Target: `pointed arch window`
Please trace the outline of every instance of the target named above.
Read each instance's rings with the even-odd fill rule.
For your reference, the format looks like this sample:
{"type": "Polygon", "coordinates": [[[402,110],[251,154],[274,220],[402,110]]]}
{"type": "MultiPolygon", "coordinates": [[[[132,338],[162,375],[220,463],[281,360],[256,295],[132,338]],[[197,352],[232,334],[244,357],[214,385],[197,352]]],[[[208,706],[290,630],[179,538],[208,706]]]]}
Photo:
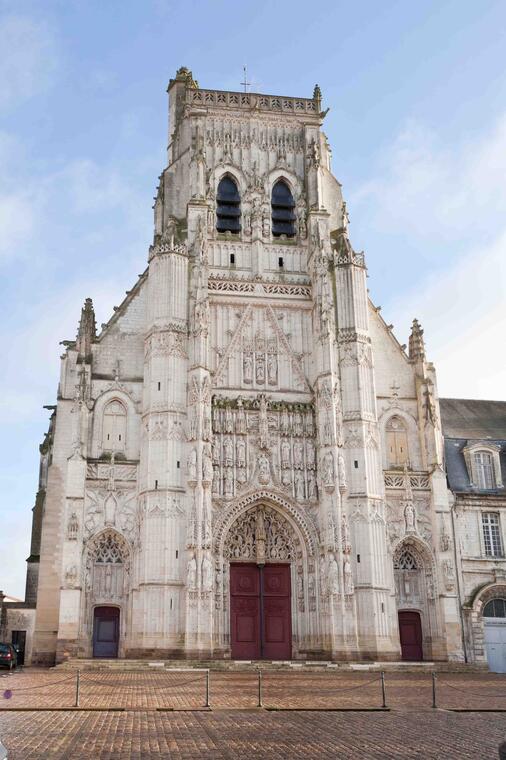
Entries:
{"type": "Polygon", "coordinates": [[[271,200],[272,212],[272,233],[274,237],[285,235],[290,238],[295,236],[295,226],[296,216],[294,212],[295,203],[290,189],[285,181],[280,180],[273,186],[271,200]]]}
{"type": "Polygon", "coordinates": [[[104,412],[103,424],[102,447],[104,451],[124,452],[126,443],[126,425],[127,417],[126,410],[122,403],[114,399],[106,405],[104,412]]]}
{"type": "Polygon", "coordinates": [[[230,176],[226,175],[219,183],[217,193],[216,224],[216,228],[218,232],[230,232],[237,235],[241,229],[241,212],[240,205],[241,201],[239,192],[235,181],[230,176]]]}
{"type": "Polygon", "coordinates": [[[386,426],[386,438],[387,458],[388,466],[394,468],[401,467],[409,462],[408,454],[407,435],[406,426],[402,418],[396,415],[389,419],[386,426]]]}

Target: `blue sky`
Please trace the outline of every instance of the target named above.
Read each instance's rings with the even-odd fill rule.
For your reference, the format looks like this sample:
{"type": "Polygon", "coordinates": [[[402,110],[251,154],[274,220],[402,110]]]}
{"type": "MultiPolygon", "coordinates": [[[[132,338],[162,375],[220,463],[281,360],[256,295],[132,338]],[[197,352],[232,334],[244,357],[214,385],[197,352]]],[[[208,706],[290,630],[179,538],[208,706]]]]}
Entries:
{"type": "Polygon", "coordinates": [[[333,148],[333,171],[342,183],[351,219],[350,233],[356,249],[366,249],[371,295],[401,342],[406,342],[412,317],[417,316],[425,328],[429,356],[436,364],[441,395],[503,399],[506,377],[504,355],[506,262],[506,70],[504,64],[506,4],[500,0],[328,1],[310,4],[300,2],[152,0],[50,0],[35,2],[0,0],[0,228],[1,306],[0,335],[3,370],[0,380],[1,457],[0,462],[0,589],[23,596],[25,559],[29,552],[30,518],[37,483],[38,451],[48,420],[42,405],[54,403],[59,369],[60,341],[74,337],[83,298],[93,296],[99,323],[106,320],[145,266],[152,221],[152,197],[164,162],[167,139],[166,85],[179,66],[189,66],[202,87],[239,90],[246,63],[253,90],[310,97],[317,81],[330,108],[324,127],[333,148]]]}

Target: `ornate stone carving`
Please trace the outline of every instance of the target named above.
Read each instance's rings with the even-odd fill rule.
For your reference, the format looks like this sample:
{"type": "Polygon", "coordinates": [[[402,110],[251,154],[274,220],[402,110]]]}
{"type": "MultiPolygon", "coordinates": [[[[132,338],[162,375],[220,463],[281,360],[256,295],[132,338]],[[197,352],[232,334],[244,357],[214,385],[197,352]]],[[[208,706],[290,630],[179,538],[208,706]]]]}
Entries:
{"type": "Polygon", "coordinates": [[[67,540],[77,540],[79,531],[79,523],[76,512],[73,512],[69,518],[67,526],[67,540]]]}
{"type": "Polygon", "coordinates": [[[237,520],[230,530],[225,543],[225,556],[229,559],[240,559],[257,561],[258,557],[273,561],[283,561],[295,559],[295,553],[294,544],[289,525],[277,512],[269,507],[262,507],[250,510],[237,520]],[[261,510],[261,519],[257,514],[261,510]]]}

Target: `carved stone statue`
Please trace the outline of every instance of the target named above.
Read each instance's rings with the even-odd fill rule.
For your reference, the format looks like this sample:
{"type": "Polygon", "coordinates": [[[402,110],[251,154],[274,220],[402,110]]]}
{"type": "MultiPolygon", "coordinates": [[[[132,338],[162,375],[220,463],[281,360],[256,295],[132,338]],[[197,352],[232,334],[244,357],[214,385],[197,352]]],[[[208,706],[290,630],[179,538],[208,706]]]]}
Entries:
{"type": "Polygon", "coordinates": [[[302,417],[299,411],[294,414],[293,421],[294,435],[298,436],[302,436],[303,434],[303,426],[302,417]]]}
{"type": "Polygon", "coordinates": [[[295,474],[295,498],[299,500],[304,499],[304,478],[303,473],[298,469],[295,474]]]}
{"type": "Polygon", "coordinates": [[[267,401],[263,393],[259,398],[259,437],[260,447],[265,449],[269,448],[269,433],[268,429],[267,406],[267,401]]]}
{"type": "Polygon", "coordinates": [[[335,558],[334,554],[330,554],[328,564],[328,572],[327,576],[329,593],[332,595],[339,593],[339,570],[337,562],[335,558]]]}
{"type": "Polygon", "coordinates": [[[416,532],[416,511],[412,503],[408,502],[405,507],[404,513],[405,519],[406,533],[416,532]]]}
{"type": "Polygon", "coordinates": [[[277,377],[278,373],[277,364],[277,358],[275,354],[269,353],[267,359],[267,368],[268,380],[269,384],[273,385],[277,385],[277,377]]]}
{"type": "Polygon", "coordinates": [[[315,450],[314,445],[310,440],[306,444],[306,464],[308,469],[314,469],[315,465],[315,450]]]}
{"type": "Polygon", "coordinates": [[[303,469],[303,449],[302,444],[299,440],[294,443],[294,467],[297,469],[303,469]]]}
{"type": "Polygon", "coordinates": [[[203,481],[207,482],[211,482],[213,478],[213,470],[211,453],[208,445],[206,445],[203,450],[202,471],[203,469],[203,481]]]}
{"type": "Polygon", "coordinates": [[[281,443],[281,465],[284,470],[290,468],[290,446],[289,442],[284,438],[281,443]]]}
{"type": "Polygon", "coordinates": [[[190,452],[188,459],[187,467],[188,473],[188,481],[197,481],[197,451],[194,447],[190,452]]]}
{"type": "Polygon", "coordinates": [[[202,588],[205,590],[211,590],[213,582],[213,572],[211,560],[207,554],[204,554],[202,561],[202,588]]]}
{"type": "Polygon", "coordinates": [[[236,444],[237,462],[237,467],[241,468],[245,467],[246,463],[246,445],[244,439],[238,439],[236,444]]]}
{"type": "Polygon", "coordinates": [[[335,485],[334,480],[334,461],[333,456],[331,452],[327,452],[324,457],[322,463],[322,480],[326,488],[327,487],[332,487],[335,485]]]}
{"type": "Polygon", "coordinates": [[[243,355],[243,379],[244,383],[252,383],[253,379],[253,358],[252,354],[248,352],[243,355]]]}
{"type": "Polygon", "coordinates": [[[67,540],[77,540],[78,536],[79,528],[79,524],[76,512],[73,512],[69,519],[67,527],[67,540]]]}
{"type": "Polygon", "coordinates": [[[264,485],[270,483],[270,467],[268,457],[264,454],[260,454],[258,461],[258,478],[260,483],[264,485]]]}
{"type": "Polygon", "coordinates": [[[349,527],[346,515],[343,512],[341,520],[341,532],[342,546],[342,550],[344,554],[349,554],[351,551],[350,534],[349,527]]]}
{"type": "Polygon", "coordinates": [[[317,498],[317,491],[316,480],[314,472],[310,470],[307,477],[308,498],[313,499],[317,498]]]}
{"type": "Polygon", "coordinates": [[[289,417],[287,409],[283,408],[281,415],[280,424],[280,431],[281,435],[289,435],[290,429],[289,417]]]}
{"type": "Polygon", "coordinates": [[[233,443],[231,438],[225,438],[223,441],[224,460],[224,464],[227,468],[233,466],[233,443]]]}
{"type": "Polygon", "coordinates": [[[256,354],[256,361],[255,365],[256,369],[256,380],[257,384],[262,385],[265,383],[265,360],[263,354],[256,354]]]}
{"type": "Polygon", "coordinates": [[[240,397],[237,402],[236,425],[236,430],[237,434],[246,434],[247,430],[246,415],[244,410],[243,403],[240,397]]]}
{"type": "Polygon", "coordinates": [[[347,555],[344,560],[343,568],[344,582],[344,593],[347,595],[352,595],[354,592],[354,586],[353,581],[351,564],[347,555]]]}
{"type": "Polygon", "coordinates": [[[234,432],[233,416],[231,408],[227,406],[225,413],[224,432],[229,434],[234,432]]]}
{"type": "Polygon", "coordinates": [[[264,563],[266,556],[266,545],[267,537],[263,510],[261,508],[256,510],[255,521],[255,531],[256,553],[256,559],[257,563],[264,563]]]}
{"type": "Polygon", "coordinates": [[[197,571],[197,565],[196,560],[194,555],[192,555],[188,563],[187,570],[187,585],[189,589],[196,589],[197,571]]]}

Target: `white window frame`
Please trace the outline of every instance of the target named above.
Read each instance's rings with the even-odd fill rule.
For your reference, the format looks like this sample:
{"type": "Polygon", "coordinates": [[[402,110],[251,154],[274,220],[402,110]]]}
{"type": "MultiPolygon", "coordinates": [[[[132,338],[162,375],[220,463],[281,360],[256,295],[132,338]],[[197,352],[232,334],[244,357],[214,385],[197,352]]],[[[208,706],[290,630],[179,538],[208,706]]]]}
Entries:
{"type": "Polygon", "coordinates": [[[464,447],[463,452],[470,480],[471,487],[481,490],[495,490],[504,487],[502,479],[500,457],[501,446],[488,442],[478,441],[470,445],[464,447]],[[495,484],[490,488],[485,488],[481,483],[479,472],[479,466],[477,462],[476,454],[486,453],[491,455],[495,484]]]}
{"type": "Polygon", "coordinates": [[[483,511],[481,514],[481,527],[483,551],[484,555],[489,558],[504,558],[504,546],[502,526],[500,513],[493,511],[483,511]],[[493,529],[495,526],[497,530],[494,535],[493,529]],[[486,549],[488,544],[489,550],[486,549]]]}

